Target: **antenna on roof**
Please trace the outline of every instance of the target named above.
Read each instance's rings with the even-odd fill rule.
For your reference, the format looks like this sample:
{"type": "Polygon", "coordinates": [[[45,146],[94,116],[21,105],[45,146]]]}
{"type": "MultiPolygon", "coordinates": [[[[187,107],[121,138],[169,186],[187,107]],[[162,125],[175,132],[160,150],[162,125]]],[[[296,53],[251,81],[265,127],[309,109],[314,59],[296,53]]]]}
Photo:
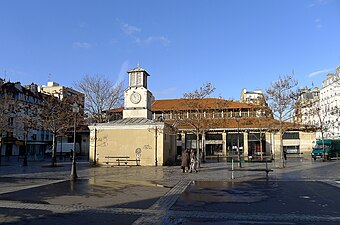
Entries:
{"type": "Polygon", "coordinates": [[[50,74],[49,72],[48,78],[48,82],[50,82],[52,78],[51,72],[50,74]]]}
{"type": "Polygon", "coordinates": [[[137,68],[140,68],[140,63],[138,61],[137,66],[137,68]]]}

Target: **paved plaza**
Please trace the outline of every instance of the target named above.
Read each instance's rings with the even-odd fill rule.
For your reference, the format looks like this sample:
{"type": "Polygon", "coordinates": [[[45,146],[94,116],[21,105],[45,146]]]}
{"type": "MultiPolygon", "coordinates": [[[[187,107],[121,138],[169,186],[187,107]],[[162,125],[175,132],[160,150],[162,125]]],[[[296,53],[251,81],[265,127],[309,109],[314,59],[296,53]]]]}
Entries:
{"type": "Polygon", "coordinates": [[[106,167],[90,167],[86,161],[81,161],[77,164],[79,180],[69,181],[71,162],[58,162],[57,167],[50,167],[48,161],[30,161],[28,167],[22,167],[20,160],[7,160],[3,157],[0,169],[0,223],[8,225],[13,224],[153,224],[224,224],[241,225],[256,224],[340,224],[340,188],[340,161],[327,162],[295,159],[288,159],[286,169],[279,168],[274,162],[267,164],[272,171],[267,179],[264,171],[255,171],[266,167],[265,163],[244,163],[241,171],[234,171],[235,179],[231,179],[231,162],[217,162],[211,161],[203,164],[198,173],[182,173],[179,166],[165,167],[130,167],[126,166],[106,167]]]}

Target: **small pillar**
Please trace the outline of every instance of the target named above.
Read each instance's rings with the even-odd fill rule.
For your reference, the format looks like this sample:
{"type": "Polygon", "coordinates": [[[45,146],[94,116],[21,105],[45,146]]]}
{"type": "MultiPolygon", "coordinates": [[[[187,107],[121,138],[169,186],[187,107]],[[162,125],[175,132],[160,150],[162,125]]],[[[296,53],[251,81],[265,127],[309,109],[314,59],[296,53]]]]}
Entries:
{"type": "Polygon", "coordinates": [[[183,131],[181,134],[182,150],[185,149],[185,143],[186,145],[185,141],[186,142],[185,134],[183,131]]]}
{"type": "Polygon", "coordinates": [[[245,132],[243,134],[243,141],[244,139],[243,148],[243,152],[244,160],[248,160],[249,149],[248,144],[248,134],[249,133],[245,132]]]}
{"type": "Polygon", "coordinates": [[[222,133],[222,147],[223,155],[226,156],[227,156],[227,134],[224,130],[222,133]]]}

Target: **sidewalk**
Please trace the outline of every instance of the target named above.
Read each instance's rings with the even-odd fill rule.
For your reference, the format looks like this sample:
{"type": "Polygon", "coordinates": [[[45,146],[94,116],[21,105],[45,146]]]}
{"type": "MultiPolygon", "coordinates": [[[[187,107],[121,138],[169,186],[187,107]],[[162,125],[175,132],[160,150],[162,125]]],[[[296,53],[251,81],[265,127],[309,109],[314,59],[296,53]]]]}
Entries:
{"type": "MultiPolygon", "coordinates": [[[[182,220],[189,224],[197,224],[201,214],[208,220],[214,221],[219,217],[229,220],[233,218],[238,220],[242,217],[236,217],[234,213],[226,214],[215,207],[211,209],[209,205],[216,205],[216,201],[225,204],[234,196],[245,201],[236,204],[249,204],[251,189],[255,187],[260,190],[260,200],[266,190],[266,184],[291,187],[284,183],[280,184],[280,180],[289,180],[293,181],[304,179],[304,170],[317,170],[324,167],[333,166],[339,167],[339,162],[332,162],[328,164],[306,160],[292,160],[287,163],[287,168],[283,169],[274,168],[273,172],[269,174],[269,182],[265,178],[265,171],[234,171],[235,180],[231,180],[231,163],[227,162],[211,163],[204,163],[198,173],[181,173],[179,166],[169,167],[90,167],[86,161],[77,162],[77,171],[79,178],[76,182],[69,181],[71,162],[59,162],[55,168],[49,167],[50,161],[29,162],[26,168],[17,163],[0,166],[0,223],[5,224],[28,224],[27,220],[32,224],[97,224],[101,223],[118,224],[179,224],[182,220]],[[234,190],[235,187],[239,194],[227,194],[225,190],[234,190]],[[202,204],[207,206],[206,210],[211,212],[205,215],[201,208],[202,204]],[[194,198],[203,195],[206,200],[202,201],[194,198]],[[190,213],[182,215],[184,211],[190,211],[190,213]],[[225,199],[224,196],[229,196],[229,200],[225,199]],[[242,190],[236,184],[242,185],[242,190]]],[[[244,163],[243,168],[265,168],[265,163],[244,163]]],[[[259,219],[254,216],[255,220],[271,219],[269,215],[261,213],[259,219]]],[[[330,175],[323,180],[336,181],[336,175],[330,175]]],[[[311,217],[304,214],[300,219],[307,222],[311,217]]],[[[320,216],[312,219],[324,221],[324,217],[320,216]]],[[[339,222],[334,215],[328,217],[339,222]]],[[[273,164],[268,164],[269,168],[273,168],[273,164]]],[[[314,178],[308,176],[308,181],[314,178]]]]}

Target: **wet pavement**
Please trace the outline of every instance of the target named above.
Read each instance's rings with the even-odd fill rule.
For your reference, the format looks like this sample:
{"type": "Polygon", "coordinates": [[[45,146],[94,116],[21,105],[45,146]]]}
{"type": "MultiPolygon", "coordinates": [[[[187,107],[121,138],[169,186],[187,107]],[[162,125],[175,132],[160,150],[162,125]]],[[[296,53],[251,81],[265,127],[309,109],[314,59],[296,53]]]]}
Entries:
{"type": "Polygon", "coordinates": [[[78,164],[78,173],[79,179],[74,182],[69,180],[70,168],[70,162],[60,162],[56,168],[49,167],[48,161],[30,162],[28,167],[22,167],[18,162],[8,162],[6,166],[0,166],[0,224],[7,224],[118,224],[233,224],[340,224],[340,191],[340,178],[338,172],[340,168],[340,161],[325,162],[306,160],[290,160],[284,169],[277,168],[273,162],[268,165],[273,170],[266,181],[265,171],[254,171],[254,169],[265,168],[265,163],[244,163],[244,171],[234,171],[235,179],[231,179],[230,163],[224,162],[213,162],[204,164],[198,173],[181,173],[180,167],[89,167],[87,162],[81,160],[78,164]]]}

